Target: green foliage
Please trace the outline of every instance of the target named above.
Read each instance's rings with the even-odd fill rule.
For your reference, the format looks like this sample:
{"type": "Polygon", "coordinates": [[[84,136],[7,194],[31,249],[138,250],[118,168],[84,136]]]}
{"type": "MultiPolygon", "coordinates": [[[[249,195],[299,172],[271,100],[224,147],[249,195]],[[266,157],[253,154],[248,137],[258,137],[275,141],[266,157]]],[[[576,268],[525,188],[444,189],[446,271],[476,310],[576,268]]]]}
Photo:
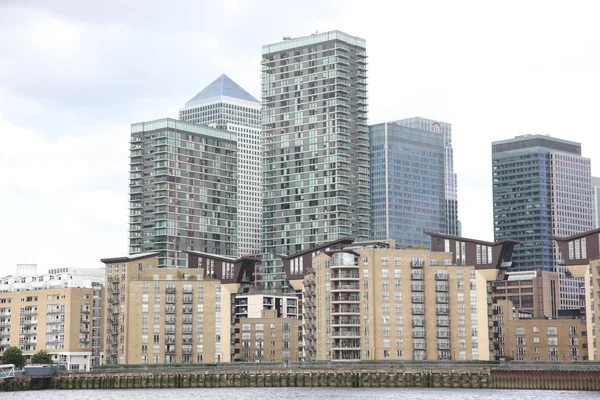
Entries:
{"type": "Polygon", "coordinates": [[[31,361],[32,364],[51,364],[52,362],[52,355],[45,350],[43,349],[41,350],[40,350],[32,356],[31,361]]]}
{"type": "Polygon", "coordinates": [[[17,367],[22,367],[25,363],[25,357],[20,349],[16,346],[12,346],[5,350],[2,356],[2,364],[13,364],[17,367]]]}
{"type": "Polygon", "coordinates": [[[428,248],[423,244],[419,244],[414,246],[414,249],[422,250],[426,250],[428,248]]]}

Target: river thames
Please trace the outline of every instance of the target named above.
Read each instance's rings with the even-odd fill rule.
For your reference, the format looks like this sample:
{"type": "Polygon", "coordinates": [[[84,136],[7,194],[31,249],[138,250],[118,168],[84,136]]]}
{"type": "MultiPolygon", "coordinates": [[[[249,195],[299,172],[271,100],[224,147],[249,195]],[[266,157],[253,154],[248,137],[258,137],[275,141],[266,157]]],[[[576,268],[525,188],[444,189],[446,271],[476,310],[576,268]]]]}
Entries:
{"type": "Polygon", "coordinates": [[[235,400],[258,399],[286,400],[299,399],[341,399],[345,400],[390,399],[456,400],[522,400],[545,399],[576,400],[599,399],[600,394],[596,392],[562,391],[512,390],[469,389],[419,389],[409,388],[405,389],[393,388],[353,388],[347,389],[331,388],[216,388],[214,389],[159,389],[99,390],[55,390],[12,392],[5,392],[1,394],[2,400],[16,399],[23,400],[54,400],[77,399],[94,400],[98,399],[107,400],[129,400],[176,399],[181,400],[190,399],[235,400]]]}

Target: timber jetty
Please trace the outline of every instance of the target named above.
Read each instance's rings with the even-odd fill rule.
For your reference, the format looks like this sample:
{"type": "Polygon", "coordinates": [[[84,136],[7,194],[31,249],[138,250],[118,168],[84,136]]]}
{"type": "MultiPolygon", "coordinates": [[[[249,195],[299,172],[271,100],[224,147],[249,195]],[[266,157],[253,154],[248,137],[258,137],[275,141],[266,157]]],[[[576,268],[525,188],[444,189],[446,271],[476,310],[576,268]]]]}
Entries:
{"type": "Polygon", "coordinates": [[[203,388],[335,387],[352,388],[356,387],[369,388],[460,388],[562,390],[600,390],[600,363],[507,363],[489,364],[457,363],[381,363],[377,362],[322,365],[223,364],[212,366],[186,366],[154,368],[149,366],[139,367],[105,368],[89,373],[62,373],[52,377],[42,378],[18,377],[1,381],[0,390],[9,391],[40,389],[114,389],[203,388]]]}

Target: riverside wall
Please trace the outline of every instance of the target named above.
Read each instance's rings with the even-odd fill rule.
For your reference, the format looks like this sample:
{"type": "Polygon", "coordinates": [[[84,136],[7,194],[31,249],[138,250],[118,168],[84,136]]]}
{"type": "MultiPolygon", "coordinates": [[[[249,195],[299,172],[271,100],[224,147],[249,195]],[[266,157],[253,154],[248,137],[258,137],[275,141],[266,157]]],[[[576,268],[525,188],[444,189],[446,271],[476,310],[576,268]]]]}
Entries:
{"type": "Polygon", "coordinates": [[[13,391],[36,389],[136,389],[180,388],[303,387],[422,388],[461,388],[575,390],[600,390],[600,369],[556,369],[528,370],[493,368],[478,368],[462,369],[397,370],[391,369],[345,370],[341,369],[331,370],[245,370],[241,369],[228,371],[222,370],[151,372],[142,371],[78,374],[63,374],[46,378],[16,378],[0,381],[0,390],[13,391]]]}

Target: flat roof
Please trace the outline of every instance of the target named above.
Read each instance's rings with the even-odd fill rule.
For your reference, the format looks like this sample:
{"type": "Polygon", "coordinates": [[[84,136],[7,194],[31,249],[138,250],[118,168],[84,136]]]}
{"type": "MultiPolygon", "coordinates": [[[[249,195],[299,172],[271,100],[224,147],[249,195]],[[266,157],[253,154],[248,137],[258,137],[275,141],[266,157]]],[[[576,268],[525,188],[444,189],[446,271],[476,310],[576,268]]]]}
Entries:
{"type": "Polygon", "coordinates": [[[100,261],[106,264],[113,263],[123,262],[127,262],[139,259],[147,258],[151,257],[156,256],[160,253],[158,252],[154,252],[150,253],[141,253],[128,256],[117,257],[101,259],[100,261]]]}
{"type": "Polygon", "coordinates": [[[336,30],[332,31],[320,33],[316,33],[306,36],[294,38],[288,38],[284,36],[286,39],[280,42],[279,42],[262,46],[262,53],[265,55],[282,51],[296,48],[318,43],[335,40],[339,40],[355,46],[366,47],[366,41],[361,38],[349,35],[343,32],[336,30]]]}

